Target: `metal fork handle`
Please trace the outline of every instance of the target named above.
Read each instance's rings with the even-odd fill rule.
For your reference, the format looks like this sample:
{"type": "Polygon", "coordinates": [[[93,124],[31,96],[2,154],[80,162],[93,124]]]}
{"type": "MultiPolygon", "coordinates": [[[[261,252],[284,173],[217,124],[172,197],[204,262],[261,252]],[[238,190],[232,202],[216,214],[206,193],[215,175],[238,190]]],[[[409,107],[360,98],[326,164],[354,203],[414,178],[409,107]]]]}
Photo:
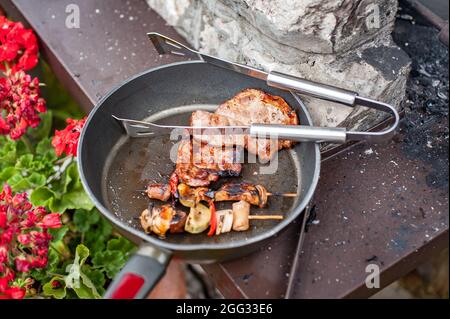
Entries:
{"type": "Polygon", "coordinates": [[[358,93],[340,88],[315,82],[273,71],[268,74],[267,83],[270,86],[299,93],[345,105],[353,107],[358,105],[381,111],[392,115],[394,119],[393,124],[388,128],[379,132],[348,131],[344,128],[322,128],[322,133],[318,127],[311,127],[311,130],[301,129],[295,132],[287,128],[283,131],[286,135],[287,140],[289,136],[292,138],[300,138],[304,141],[324,138],[323,142],[343,143],[349,140],[366,140],[375,142],[385,140],[392,137],[400,122],[400,117],[396,109],[389,104],[359,96],[358,93]],[[345,138],[342,137],[344,132],[345,138]]]}
{"type": "Polygon", "coordinates": [[[394,134],[400,119],[396,110],[390,105],[356,96],[355,103],[359,103],[364,106],[368,106],[384,112],[392,113],[394,117],[394,124],[387,129],[379,132],[371,132],[349,131],[345,128],[337,127],[320,127],[314,126],[292,125],[257,124],[250,125],[250,136],[267,136],[273,138],[283,139],[302,142],[315,142],[344,143],[348,141],[352,141],[365,140],[373,142],[379,142],[385,140],[394,134]]]}

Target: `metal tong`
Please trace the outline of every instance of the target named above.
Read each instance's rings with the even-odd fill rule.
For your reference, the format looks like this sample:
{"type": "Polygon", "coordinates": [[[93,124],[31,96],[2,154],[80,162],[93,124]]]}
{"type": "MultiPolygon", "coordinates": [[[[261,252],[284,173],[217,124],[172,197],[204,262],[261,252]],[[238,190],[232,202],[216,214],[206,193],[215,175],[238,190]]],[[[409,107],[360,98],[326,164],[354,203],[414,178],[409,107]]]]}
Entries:
{"type": "MultiPolygon", "coordinates": [[[[274,71],[267,72],[253,67],[228,61],[209,55],[201,53],[161,34],[151,32],[147,34],[157,51],[161,54],[172,54],[201,60],[208,63],[266,81],[267,85],[273,87],[330,101],[353,107],[359,105],[385,112],[393,115],[394,121],[392,125],[384,130],[376,132],[349,131],[345,128],[335,127],[330,128],[299,125],[287,125],[255,124],[237,127],[236,134],[249,134],[253,136],[275,136],[280,139],[307,142],[321,142],[344,143],[348,141],[362,140],[379,141],[389,139],[394,134],[400,119],[397,110],[392,106],[382,102],[359,96],[358,93],[336,87],[315,82],[274,71]]],[[[116,118],[124,125],[126,131],[130,136],[139,137],[149,136],[167,129],[181,128],[194,129],[191,127],[169,126],[139,121],[116,118]]],[[[224,127],[209,127],[204,133],[212,132],[225,129],[224,127]]]]}

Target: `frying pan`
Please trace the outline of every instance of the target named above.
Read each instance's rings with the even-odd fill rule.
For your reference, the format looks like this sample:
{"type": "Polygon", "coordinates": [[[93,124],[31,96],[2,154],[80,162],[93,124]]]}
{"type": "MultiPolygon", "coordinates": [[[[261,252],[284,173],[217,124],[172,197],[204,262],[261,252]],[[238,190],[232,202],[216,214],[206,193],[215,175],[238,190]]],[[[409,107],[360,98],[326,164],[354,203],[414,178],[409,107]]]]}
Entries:
{"type": "MultiPolygon", "coordinates": [[[[193,110],[202,109],[213,111],[219,104],[247,88],[256,88],[273,95],[281,96],[296,112],[302,125],[312,126],[311,117],[298,95],[275,87],[289,87],[293,90],[329,98],[335,90],[306,81],[301,82],[278,73],[269,74],[271,81],[253,77],[202,61],[188,61],[163,66],[146,71],[126,81],[103,98],[89,115],[81,134],[78,149],[79,170],[82,183],[93,202],[103,215],[114,224],[123,235],[140,245],[138,250],[112,282],[105,294],[104,298],[145,298],[163,274],[171,256],[177,256],[196,263],[215,262],[236,258],[257,250],[300,215],[311,199],[317,185],[320,169],[320,154],[318,144],[309,142],[298,143],[293,149],[280,151],[276,160],[277,170],[272,174],[262,173],[268,164],[250,163],[244,165],[242,176],[232,179],[237,182],[244,181],[263,185],[271,192],[298,192],[296,198],[271,197],[267,209],[252,209],[252,213],[284,214],[283,221],[252,221],[250,229],[244,232],[233,232],[210,237],[205,234],[169,234],[165,240],[143,233],[137,216],[149,205],[149,199],[135,191],[152,182],[167,182],[167,177],[175,169],[170,157],[176,143],[169,135],[149,138],[131,138],[125,134],[123,127],[113,117],[141,120],[168,125],[186,125],[193,110]]],[[[356,98],[360,104],[391,111],[389,106],[345,93],[339,96],[356,98]]],[[[382,137],[365,133],[340,131],[339,136],[350,139],[382,137]]],[[[227,203],[217,203],[217,209],[226,208],[227,203]]],[[[228,179],[223,179],[212,186],[217,187],[228,179]]],[[[331,130],[330,138],[334,140],[336,133],[331,130]]],[[[307,140],[312,138],[306,130],[307,140]]],[[[394,111],[397,126],[398,114],[394,111]]]]}
{"type": "MultiPolygon", "coordinates": [[[[297,95],[267,86],[264,81],[223,69],[198,61],[191,61],[167,65],[144,72],[128,80],[103,98],[91,112],[81,134],[78,155],[80,176],[85,189],[101,213],[127,238],[142,245],[118,275],[105,294],[105,298],[145,297],[163,274],[171,256],[178,256],[193,262],[215,262],[239,257],[256,250],[298,217],[312,197],[318,181],[320,166],[320,155],[318,143],[299,143],[291,150],[284,150],[279,154],[277,170],[274,175],[254,175],[262,165],[256,163],[244,164],[242,176],[231,180],[254,182],[264,185],[269,191],[286,192],[298,191],[299,196],[295,198],[269,198],[269,212],[286,216],[282,221],[254,221],[247,232],[233,232],[211,237],[201,234],[170,234],[163,240],[144,233],[136,217],[148,206],[148,199],[136,192],[150,182],[163,182],[175,167],[169,159],[169,154],[174,142],[167,136],[152,138],[128,138],[119,123],[111,116],[139,119],[154,118],[160,123],[171,124],[186,124],[192,111],[201,107],[209,109],[232,97],[243,89],[256,88],[271,94],[281,96],[296,111],[301,124],[313,125],[306,108],[297,95]]],[[[252,212],[259,212],[252,207],[252,212]]]]}

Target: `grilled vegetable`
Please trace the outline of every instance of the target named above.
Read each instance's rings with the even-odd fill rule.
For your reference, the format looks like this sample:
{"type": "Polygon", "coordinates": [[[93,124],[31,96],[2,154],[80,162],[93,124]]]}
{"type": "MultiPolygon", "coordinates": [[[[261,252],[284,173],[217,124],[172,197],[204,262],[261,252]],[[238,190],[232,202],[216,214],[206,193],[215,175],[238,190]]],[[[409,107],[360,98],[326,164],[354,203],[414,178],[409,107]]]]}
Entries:
{"type": "Polygon", "coordinates": [[[211,212],[209,208],[199,203],[193,207],[191,207],[189,215],[188,215],[184,229],[185,231],[193,234],[197,234],[202,232],[206,230],[210,223],[211,216],[211,212]]]}
{"type": "Polygon", "coordinates": [[[208,192],[208,188],[202,187],[193,188],[188,186],[187,184],[181,183],[180,183],[177,188],[179,196],[179,200],[182,205],[188,207],[192,207],[194,206],[202,200],[209,200],[209,198],[204,194],[208,192]]]}
{"type": "Polygon", "coordinates": [[[232,228],[235,231],[244,231],[249,229],[249,222],[250,204],[247,202],[241,200],[241,201],[232,204],[233,221],[232,228]]]}
{"type": "Polygon", "coordinates": [[[184,232],[184,228],[186,223],[187,218],[187,214],[183,211],[179,210],[175,210],[175,214],[174,214],[170,223],[170,233],[180,233],[184,232]]]}
{"type": "Polygon", "coordinates": [[[216,215],[216,210],[215,205],[213,200],[210,200],[209,203],[209,208],[211,213],[210,220],[210,228],[207,235],[209,236],[213,236],[215,233],[217,224],[216,215]]]}
{"type": "Polygon", "coordinates": [[[216,221],[217,225],[216,227],[215,234],[217,235],[231,231],[233,222],[233,214],[232,210],[228,209],[229,210],[221,210],[216,212],[216,221]]]}

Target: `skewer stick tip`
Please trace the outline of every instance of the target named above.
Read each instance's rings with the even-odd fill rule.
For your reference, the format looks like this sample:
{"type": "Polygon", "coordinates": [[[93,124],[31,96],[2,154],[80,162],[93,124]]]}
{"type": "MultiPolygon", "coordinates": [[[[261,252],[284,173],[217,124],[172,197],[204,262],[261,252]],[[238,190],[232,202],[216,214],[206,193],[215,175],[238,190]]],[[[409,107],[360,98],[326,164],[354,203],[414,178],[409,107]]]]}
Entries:
{"type": "Polygon", "coordinates": [[[268,191],[267,196],[274,196],[291,197],[297,197],[298,195],[299,194],[291,192],[285,193],[279,193],[275,192],[273,193],[269,192],[268,191]]]}
{"type": "Polygon", "coordinates": [[[282,215],[250,215],[248,216],[249,220],[280,220],[284,219],[284,216],[282,215]]]}

